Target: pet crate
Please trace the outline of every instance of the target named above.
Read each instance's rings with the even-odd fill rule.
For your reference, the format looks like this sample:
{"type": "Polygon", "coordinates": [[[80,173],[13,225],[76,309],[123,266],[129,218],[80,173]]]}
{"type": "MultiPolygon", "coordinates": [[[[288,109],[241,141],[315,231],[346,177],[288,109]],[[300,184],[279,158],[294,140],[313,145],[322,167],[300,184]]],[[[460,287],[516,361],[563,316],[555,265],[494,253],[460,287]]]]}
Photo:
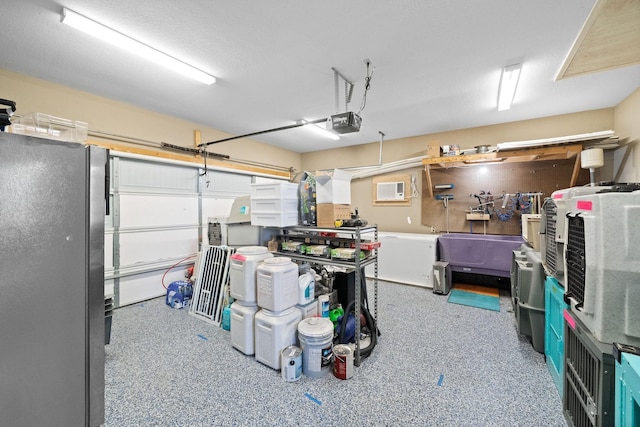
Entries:
{"type": "Polygon", "coordinates": [[[544,201],[541,213],[540,233],[541,249],[543,263],[549,275],[554,276],[560,284],[564,285],[564,253],[567,240],[566,215],[569,202],[572,198],[587,195],[594,194],[601,191],[611,189],[612,185],[602,185],[598,186],[589,186],[573,187],[554,191],[551,196],[544,201]]]}
{"type": "Polygon", "coordinates": [[[565,310],[565,350],[563,412],[567,423],[572,427],[609,427],[614,425],[615,383],[613,348],[611,344],[606,344],[598,341],[592,336],[581,322],[565,310]]]}
{"type": "Polygon", "coordinates": [[[515,312],[517,329],[519,333],[531,339],[532,344],[535,350],[544,354],[545,314],[545,300],[544,289],[545,273],[541,261],[540,252],[530,251],[526,255],[526,259],[516,260],[518,288],[517,293],[517,304],[515,312]]]}
{"type": "Polygon", "coordinates": [[[563,281],[563,262],[564,248],[563,244],[556,241],[557,213],[557,204],[555,198],[551,197],[545,200],[542,207],[540,231],[541,237],[541,253],[544,266],[549,275],[554,277],[561,282],[563,281]]]}
{"type": "Polygon", "coordinates": [[[518,284],[519,274],[519,261],[526,260],[527,253],[533,250],[530,246],[526,244],[522,244],[518,249],[512,251],[512,262],[510,272],[511,295],[512,305],[513,310],[514,308],[514,313],[517,309],[518,293],[519,288],[518,284]]]}
{"type": "Polygon", "coordinates": [[[565,301],[570,304],[571,312],[580,319],[595,338],[599,341],[607,343],[617,342],[629,345],[640,346],[640,281],[640,252],[638,248],[640,237],[640,191],[627,192],[622,188],[591,195],[572,198],[567,216],[568,231],[565,251],[565,284],[566,290],[565,301]]]}

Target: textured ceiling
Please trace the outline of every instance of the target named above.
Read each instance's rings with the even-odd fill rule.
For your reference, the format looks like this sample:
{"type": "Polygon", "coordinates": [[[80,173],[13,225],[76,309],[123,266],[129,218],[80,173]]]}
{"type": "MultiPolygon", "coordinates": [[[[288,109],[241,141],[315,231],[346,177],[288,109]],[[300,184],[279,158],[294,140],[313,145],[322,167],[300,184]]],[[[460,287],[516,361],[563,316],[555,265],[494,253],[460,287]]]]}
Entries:
{"type": "MultiPolygon", "coordinates": [[[[429,0],[406,0],[374,2],[364,0],[309,2],[289,0],[258,1],[240,0],[231,1],[105,0],[4,0],[0,23],[4,37],[0,47],[0,67],[181,118],[237,135],[293,124],[296,120],[324,118],[336,112],[333,66],[355,84],[350,110],[359,111],[362,105],[366,68],[362,60],[370,57],[375,68],[362,116],[363,130],[332,141],[298,129],[261,135],[255,139],[295,151],[304,152],[379,141],[379,131],[391,139],[615,106],[640,86],[640,66],[636,65],[554,81],[593,6],[595,0],[488,0],[480,2],[429,0]],[[99,21],[216,76],[219,82],[209,87],[177,76],[60,23],[62,6],[99,21]],[[517,61],[524,63],[519,86],[512,109],[498,113],[496,105],[500,68],[517,61]]],[[[342,100],[338,110],[345,111],[342,100]]]]}

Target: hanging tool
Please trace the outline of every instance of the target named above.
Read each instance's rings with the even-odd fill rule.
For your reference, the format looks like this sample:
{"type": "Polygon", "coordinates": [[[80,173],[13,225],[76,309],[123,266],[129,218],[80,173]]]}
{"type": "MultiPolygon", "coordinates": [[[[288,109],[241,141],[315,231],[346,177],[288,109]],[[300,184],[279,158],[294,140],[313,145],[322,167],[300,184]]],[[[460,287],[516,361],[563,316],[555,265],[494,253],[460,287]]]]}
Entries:
{"type": "Polygon", "coordinates": [[[454,195],[452,194],[443,194],[441,195],[437,195],[435,196],[436,200],[441,200],[443,201],[443,205],[446,209],[448,206],[448,201],[454,199],[454,195]]]}
{"type": "Polygon", "coordinates": [[[448,205],[448,201],[454,199],[454,195],[452,194],[443,194],[441,195],[437,195],[435,196],[436,200],[441,200],[443,201],[443,205],[446,211],[446,230],[448,234],[449,232],[449,216],[448,205]]]}

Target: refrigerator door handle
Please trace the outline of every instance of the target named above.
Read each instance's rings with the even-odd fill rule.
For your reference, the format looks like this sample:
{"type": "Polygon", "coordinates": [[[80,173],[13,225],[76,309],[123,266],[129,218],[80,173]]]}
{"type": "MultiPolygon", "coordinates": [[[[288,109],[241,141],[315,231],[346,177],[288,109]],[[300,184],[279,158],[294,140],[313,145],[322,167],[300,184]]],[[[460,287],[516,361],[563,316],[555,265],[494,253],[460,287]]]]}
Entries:
{"type": "Polygon", "coordinates": [[[106,152],[105,171],[105,187],[104,191],[105,203],[105,214],[106,216],[110,215],[110,152],[107,148],[106,152]]]}

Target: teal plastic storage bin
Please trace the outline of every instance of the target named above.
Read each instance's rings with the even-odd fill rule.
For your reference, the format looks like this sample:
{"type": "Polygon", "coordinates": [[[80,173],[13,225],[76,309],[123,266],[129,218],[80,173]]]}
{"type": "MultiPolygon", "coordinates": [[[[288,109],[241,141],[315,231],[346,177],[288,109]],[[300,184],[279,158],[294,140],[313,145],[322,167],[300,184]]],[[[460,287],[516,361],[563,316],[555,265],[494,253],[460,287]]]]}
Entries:
{"type": "Polygon", "coordinates": [[[621,353],[620,363],[616,362],[616,369],[615,400],[616,405],[615,422],[615,427],[640,426],[640,356],[628,353],[621,353]]]}
{"type": "Polygon", "coordinates": [[[545,330],[544,353],[546,357],[546,362],[551,375],[560,395],[563,396],[563,377],[564,355],[564,321],[563,312],[568,306],[564,301],[564,289],[553,276],[547,276],[545,282],[545,330]]]}

